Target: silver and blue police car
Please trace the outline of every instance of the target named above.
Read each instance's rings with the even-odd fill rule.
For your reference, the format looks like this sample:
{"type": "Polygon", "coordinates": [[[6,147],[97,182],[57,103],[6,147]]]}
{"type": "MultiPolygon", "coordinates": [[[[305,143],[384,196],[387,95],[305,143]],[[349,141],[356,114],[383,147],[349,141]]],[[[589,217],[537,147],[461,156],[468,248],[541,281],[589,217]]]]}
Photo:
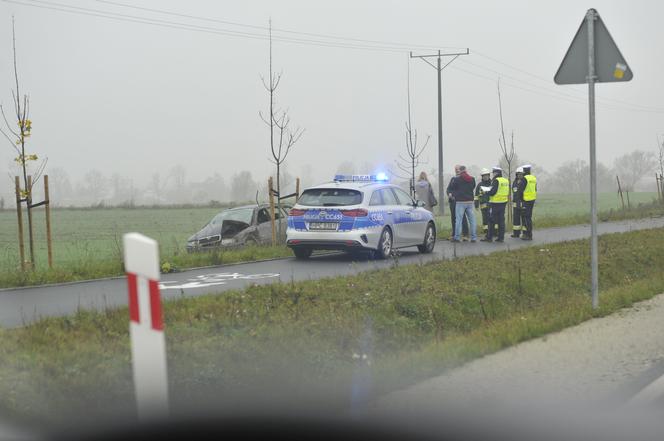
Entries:
{"type": "Polygon", "coordinates": [[[342,250],[350,252],[368,251],[378,258],[387,258],[394,249],[416,246],[421,253],[430,253],[434,249],[436,237],[436,229],[433,215],[423,207],[423,203],[413,200],[403,189],[389,183],[386,175],[381,173],[377,175],[337,175],[333,182],[312,187],[303,191],[297,202],[290,211],[287,221],[287,246],[291,248],[298,259],[307,259],[314,250],[342,250]]]}

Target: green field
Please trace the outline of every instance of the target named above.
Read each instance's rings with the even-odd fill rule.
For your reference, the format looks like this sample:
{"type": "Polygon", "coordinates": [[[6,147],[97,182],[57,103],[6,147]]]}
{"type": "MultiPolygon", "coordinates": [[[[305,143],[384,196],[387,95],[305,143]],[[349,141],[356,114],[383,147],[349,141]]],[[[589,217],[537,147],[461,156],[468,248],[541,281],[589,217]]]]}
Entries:
{"type": "MultiPolygon", "coordinates": [[[[56,268],[71,272],[57,277],[45,276],[34,281],[6,280],[1,275],[15,274],[19,266],[17,239],[16,212],[12,210],[0,211],[0,287],[41,282],[71,280],[121,273],[121,240],[124,233],[136,231],[156,239],[160,243],[162,259],[182,267],[291,255],[285,247],[256,247],[252,250],[240,252],[228,252],[221,256],[187,256],[184,249],[186,238],[201,228],[220,209],[207,207],[191,208],[170,208],[139,208],[57,209],[52,211],[54,258],[56,268]]],[[[580,194],[541,194],[534,212],[535,228],[586,222],[588,210],[588,196],[580,194]]],[[[36,209],[34,216],[36,239],[35,248],[37,269],[46,268],[45,222],[43,209],[36,209]]],[[[620,202],[615,194],[599,194],[599,208],[604,211],[620,209],[620,202]]],[[[657,193],[635,193],[630,196],[632,206],[653,201],[657,193]]],[[[439,237],[448,235],[449,218],[438,219],[442,228],[439,237]]]]}

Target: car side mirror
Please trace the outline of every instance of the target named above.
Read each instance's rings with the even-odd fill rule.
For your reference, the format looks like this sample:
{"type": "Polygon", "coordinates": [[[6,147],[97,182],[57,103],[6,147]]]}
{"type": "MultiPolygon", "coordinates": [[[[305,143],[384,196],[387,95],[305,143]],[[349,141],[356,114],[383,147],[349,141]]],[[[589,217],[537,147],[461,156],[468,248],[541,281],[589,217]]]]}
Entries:
{"type": "Polygon", "coordinates": [[[417,200],[414,205],[415,207],[422,208],[426,206],[426,203],[424,201],[418,200],[417,200]]]}

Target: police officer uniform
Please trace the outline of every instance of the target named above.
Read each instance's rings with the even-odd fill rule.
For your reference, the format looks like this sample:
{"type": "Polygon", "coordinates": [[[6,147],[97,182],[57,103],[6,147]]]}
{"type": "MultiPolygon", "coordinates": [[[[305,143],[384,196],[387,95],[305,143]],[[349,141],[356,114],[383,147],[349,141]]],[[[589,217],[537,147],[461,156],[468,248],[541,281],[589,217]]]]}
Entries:
{"type": "Polygon", "coordinates": [[[532,165],[525,165],[522,166],[524,173],[524,179],[526,183],[523,193],[523,207],[522,218],[523,222],[522,237],[523,240],[532,240],[533,236],[533,226],[532,219],[533,211],[537,195],[537,179],[531,172],[532,165]]]}
{"type": "Polygon", "coordinates": [[[523,226],[522,220],[523,210],[523,192],[526,186],[526,182],[523,176],[523,170],[520,166],[516,171],[515,181],[512,184],[512,191],[513,211],[512,222],[513,228],[511,237],[516,238],[520,237],[523,226]]]}
{"type": "Polygon", "coordinates": [[[505,231],[505,208],[508,202],[510,189],[508,180],[502,176],[502,169],[499,167],[494,167],[493,170],[494,177],[492,181],[491,189],[488,193],[489,197],[490,215],[487,238],[481,241],[492,241],[494,234],[494,226],[497,225],[498,229],[498,233],[497,242],[503,242],[505,231]]]}

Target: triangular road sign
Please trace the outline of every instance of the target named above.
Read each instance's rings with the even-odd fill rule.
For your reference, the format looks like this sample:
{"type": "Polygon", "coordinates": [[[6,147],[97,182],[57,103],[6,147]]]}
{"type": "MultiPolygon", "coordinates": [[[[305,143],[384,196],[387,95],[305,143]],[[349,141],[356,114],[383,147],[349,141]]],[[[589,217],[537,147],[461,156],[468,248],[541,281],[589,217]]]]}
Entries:
{"type": "MultiPolygon", "coordinates": [[[[633,76],[632,72],[596,10],[592,9],[587,12],[594,15],[595,77],[595,82],[619,82],[630,81],[633,76]]],[[[554,78],[556,84],[584,84],[588,82],[589,59],[588,26],[588,21],[585,16],[554,78]]]]}

